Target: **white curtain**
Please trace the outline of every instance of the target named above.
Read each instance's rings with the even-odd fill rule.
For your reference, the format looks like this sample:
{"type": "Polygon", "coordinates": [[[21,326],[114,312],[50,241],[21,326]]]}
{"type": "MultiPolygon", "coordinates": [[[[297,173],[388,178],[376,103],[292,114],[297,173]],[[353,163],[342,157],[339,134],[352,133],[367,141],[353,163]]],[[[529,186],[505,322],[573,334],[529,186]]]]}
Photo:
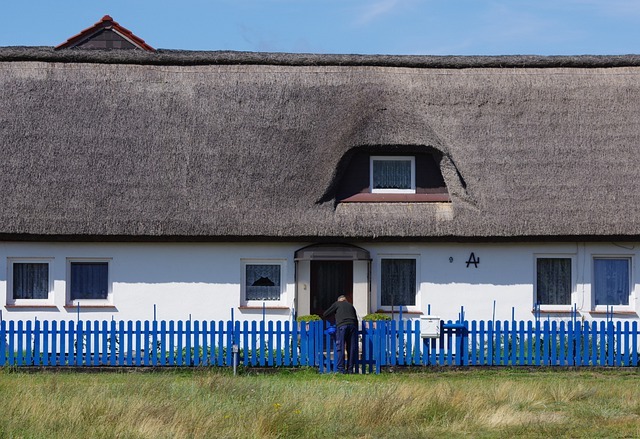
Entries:
{"type": "Polygon", "coordinates": [[[373,160],[373,189],[411,189],[411,161],[405,160],[373,160]]]}
{"type": "Polygon", "coordinates": [[[629,305],[630,284],[629,273],[629,259],[622,259],[596,258],[594,261],[594,293],[595,305],[629,305]]]}
{"type": "Polygon", "coordinates": [[[49,271],[47,263],[13,263],[13,299],[47,299],[49,291],[49,271]]]}
{"type": "Polygon", "coordinates": [[[416,293],[416,259],[381,259],[381,302],[382,306],[411,306],[415,305],[416,293]]]}
{"type": "Polygon", "coordinates": [[[245,286],[246,300],[279,300],[281,288],[280,271],[280,265],[247,264],[245,274],[246,275],[245,286]]]}
{"type": "Polygon", "coordinates": [[[537,258],[537,303],[544,305],[567,305],[571,303],[571,258],[537,258]]]}

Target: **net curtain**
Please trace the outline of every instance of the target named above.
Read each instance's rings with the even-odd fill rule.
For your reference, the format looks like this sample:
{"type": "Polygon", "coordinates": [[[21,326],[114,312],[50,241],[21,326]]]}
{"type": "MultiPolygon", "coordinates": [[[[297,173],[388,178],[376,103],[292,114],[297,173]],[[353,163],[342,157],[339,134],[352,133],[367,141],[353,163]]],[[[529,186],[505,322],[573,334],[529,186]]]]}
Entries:
{"type": "Polygon", "coordinates": [[[373,189],[411,189],[411,162],[406,160],[373,160],[373,189]]]}
{"type": "Polygon", "coordinates": [[[414,306],[416,297],[416,259],[382,259],[381,264],[381,296],[382,306],[414,306]]]}
{"type": "Polygon", "coordinates": [[[537,258],[537,303],[544,305],[565,305],[570,304],[571,298],[571,258],[537,258]]]}
{"type": "Polygon", "coordinates": [[[247,264],[246,267],[246,278],[245,282],[246,300],[279,300],[281,288],[280,269],[280,265],[247,264]]]}

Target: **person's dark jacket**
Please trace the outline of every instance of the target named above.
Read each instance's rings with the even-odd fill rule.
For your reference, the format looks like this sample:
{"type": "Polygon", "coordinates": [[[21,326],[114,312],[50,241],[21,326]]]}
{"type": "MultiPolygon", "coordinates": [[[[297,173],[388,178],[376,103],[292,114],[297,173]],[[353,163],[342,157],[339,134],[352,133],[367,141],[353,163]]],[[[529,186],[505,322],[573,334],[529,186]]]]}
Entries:
{"type": "Polygon", "coordinates": [[[353,305],[347,301],[336,301],[323,313],[323,318],[327,318],[335,313],[336,327],[351,324],[357,326],[358,321],[356,311],[353,305]]]}

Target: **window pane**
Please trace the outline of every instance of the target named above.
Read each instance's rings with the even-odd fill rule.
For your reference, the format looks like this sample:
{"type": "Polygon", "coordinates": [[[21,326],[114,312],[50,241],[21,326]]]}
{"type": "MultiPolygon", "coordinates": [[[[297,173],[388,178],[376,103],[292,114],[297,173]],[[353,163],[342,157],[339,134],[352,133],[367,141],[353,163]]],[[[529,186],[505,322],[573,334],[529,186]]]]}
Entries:
{"type": "Polygon", "coordinates": [[[595,305],[629,305],[630,283],[629,272],[630,260],[625,258],[624,259],[596,258],[594,261],[594,295],[595,305]]]}
{"type": "Polygon", "coordinates": [[[571,303],[571,258],[537,258],[537,303],[544,305],[566,305],[571,303]]]}
{"type": "Polygon", "coordinates": [[[245,283],[245,288],[246,300],[280,300],[281,284],[280,276],[281,274],[280,265],[246,264],[245,274],[246,278],[245,283]]]}
{"type": "Polygon", "coordinates": [[[71,268],[70,291],[71,300],[88,299],[107,299],[108,295],[108,262],[71,262],[71,268]]]}
{"type": "Polygon", "coordinates": [[[381,302],[382,306],[411,306],[415,305],[416,291],[416,259],[381,259],[381,302]]]}
{"type": "Polygon", "coordinates": [[[412,163],[410,160],[373,160],[373,189],[412,189],[411,179],[412,163]]]}
{"type": "Polygon", "coordinates": [[[49,291],[49,271],[47,263],[13,263],[13,299],[47,299],[49,291]]]}

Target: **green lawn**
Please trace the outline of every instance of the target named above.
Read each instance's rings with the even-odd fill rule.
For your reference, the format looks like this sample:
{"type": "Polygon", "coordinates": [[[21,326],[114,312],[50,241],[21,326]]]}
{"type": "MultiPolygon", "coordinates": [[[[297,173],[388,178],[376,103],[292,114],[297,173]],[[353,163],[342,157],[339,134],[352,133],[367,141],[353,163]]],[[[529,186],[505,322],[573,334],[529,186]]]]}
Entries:
{"type": "Polygon", "coordinates": [[[130,372],[83,373],[79,372],[46,372],[26,373],[7,369],[0,371],[0,437],[8,438],[242,438],[317,438],[516,437],[640,437],[640,375],[637,369],[595,370],[506,369],[426,370],[417,372],[359,376],[319,375],[313,370],[271,373],[243,372],[234,378],[227,370],[179,370],[148,373],[130,372]]]}

